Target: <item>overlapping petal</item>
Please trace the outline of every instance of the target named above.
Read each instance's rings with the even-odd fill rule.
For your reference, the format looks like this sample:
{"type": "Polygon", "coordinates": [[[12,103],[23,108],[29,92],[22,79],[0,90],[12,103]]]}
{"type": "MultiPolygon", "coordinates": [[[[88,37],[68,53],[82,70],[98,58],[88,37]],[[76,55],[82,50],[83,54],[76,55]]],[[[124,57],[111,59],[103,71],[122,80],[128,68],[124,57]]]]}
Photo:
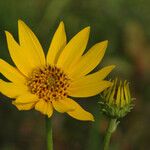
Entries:
{"type": "Polygon", "coordinates": [[[72,66],[72,64],[73,64],[80,58],[84,51],[86,47],[89,37],[90,28],[88,27],[82,30],[72,38],[63,50],[58,59],[57,66],[63,69],[67,72],[68,71],[68,67],[72,66]]]}
{"type": "Polygon", "coordinates": [[[48,51],[47,58],[47,63],[52,65],[56,64],[57,61],[59,56],[63,49],[66,45],[66,36],[64,24],[65,23],[61,22],[58,27],[58,28],[55,33],[54,35],[48,51]]]}
{"type": "Polygon", "coordinates": [[[98,83],[97,82],[86,84],[84,83],[86,82],[81,82],[85,84],[82,84],[82,85],[79,83],[74,84],[74,88],[71,88],[70,91],[69,95],[73,97],[88,97],[96,95],[103,91],[105,89],[111,86],[112,85],[111,82],[107,81],[102,81],[98,83]]]}
{"type": "Polygon", "coordinates": [[[75,97],[86,97],[93,96],[99,93],[110,86],[111,86],[111,82],[103,80],[112,70],[115,66],[113,65],[111,66],[109,66],[102,69],[95,73],[82,77],[77,80],[74,81],[71,85],[69,91],[69,95],[75,97]]]}
{"type": "Polygon", "coordinates": [[[58,112],[62,113],[73,110],[75,109],[75,105],[73,104],[71,99],[67,98],[66,99],[62,100],[64,99],[60,100],[56,100],[52,101],[53,106],[58,112]]]}
{"type": "Polygon", "coordinates": [[[26,57],[30,62],[32,64],[35,66],[40,66],[45,65],[45,57],[44,52],[40,43],[35,35],[31,30],[23,21],[19,20],[18,23],[19,37],[19,41],[22,48],[22,51],[26,57]]]}
{"type": "Polygon", "coordinates": [[[28,92],[24,93],[16,98],[16,100],[11,103],[16,106],[19,110],[29,110],[33,108],[38,100],[38,97],[35,95],[28,92]]]}
{"type": "Polygon", "coordinates": [[[28,92],[28,90],[27,86],[26,86],[22,84],[17,84],[9,82],[6,82],[2,80],[0,80],[0,92],[8,97],[13,98],[15,98],[23,94],[28,92]]]}
{"type": "Polygon", "coordinates": [[[10,65],[6,62],[4,60],[0,59],[0,73],[3,75],[9,80],[15,83],[25,83],[25,76],[22,75],[17,69],[10,65]]]}
{"type": "Polygon", "coordinates": [[[29,110],[33,108],[34,108],[35,104],[36,103],[24,103],[26,104],[15,103],[15,101],[13,101],[12,104],[15,105],[18,109],[18,110],[22,111],[20,110],[29,110]]]}
{"type": "Polygon", "coordinates": [[[75,66],[71,68],[68,68],[71,70],[68,70],[69,74],[72,78],[78,78],[83,76],[89,73],[90,72],[99,64],[103,57],[104,56],[108,41],[105,41],[98,43],[93,46],[93,47],[89,49],[87,53],[83,55],[75,66]]]}
{"type": "MultiPolygon", "coordinates": [[[[21,48],[18,44],[14,39],[12,35],[8,32],[6,30],[5,34],[6,33],[7,42],[10,55],[13,61],[17,67],[24,75],[28,76],[31,72],[34,67],[35,69],[35,67],[32,63],[31,64],[29,60],[24,53],[21,48]]],[[[34,58],[33,56],[32,60],[34,58]]]]}
{"type": "Polygon", "coordinates": [[[17,98],[15,101],[15,103],[20,104],[33,103],[37,102],[39,100],[37,96],[34,94],[29,93],[31,92],[28,92],[24,93],[18,97],[17,98]]]}
{"type": "Polygon", "coordinates": [[[51,103],[49,102],[45,102],[47,101],[41,99],[36,103],[35,108],[36,110],[41,112],[42,114],[47,115],[49,116],[47,117],[51,117],[51,116],[53,113],[53,108],[51,103]]]}

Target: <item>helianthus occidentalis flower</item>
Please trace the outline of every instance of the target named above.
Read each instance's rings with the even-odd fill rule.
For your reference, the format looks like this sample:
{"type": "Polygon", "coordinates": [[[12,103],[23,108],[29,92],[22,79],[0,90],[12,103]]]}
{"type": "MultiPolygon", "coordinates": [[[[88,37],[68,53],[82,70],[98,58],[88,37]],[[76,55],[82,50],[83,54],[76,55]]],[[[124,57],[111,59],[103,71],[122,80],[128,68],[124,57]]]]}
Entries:
{"type": "Polygon", "coordinates": [[[103,100],[103,101],[100,102],[102,109],[101,109],[104,114],[111,118],[121,118],[128,114],[130,112],[134,105],[133,104],[133,99],[135,98],[131,98],[130,90],[129,86],[129,82],[126,81],[128,80],[122,81],[118,81],[117,77],[116,79],[112,81],[113,85],[110,87],[104,90],[101,95],[103,100]]]}
{"type": "Polygon", "coordinates": [[[89,36],[90,28],[86,27],[73,37],[67,44],[66,39],[66,35],[64,26],[63,22],[60,23],[54,35],[47,54],[46,59],[43,50],[36,36],[30,29],[23,21],[19,20],[18,25],[19,42],[18,44],[10,33],[6,31],[6,36],[10,55],[16,67],[10,65],[2,59],[0,61],[0,73],[4,75],[10,82],[6,82],[0,79],[0,92],[9,97],[14,99],[12,103],[20,110],[29,110],[33,108],[50,117],[52,114],[54,109],[61,113],[65,112],[74,118],[81,120],[89,120],[93,121],[94,119],[92,114],[84,110],[78,103],[74,101],[71,97],[88,97],[93,96],[99,93],[110,86],[112,83],[103,79],[111,72],[114,67],[113,65],[105,67],[95,73],[89,74],[99,63],[103,57],[107,46],[107,41],[95,44],[86,54],[83,54],[87,44],[89,36]]]}

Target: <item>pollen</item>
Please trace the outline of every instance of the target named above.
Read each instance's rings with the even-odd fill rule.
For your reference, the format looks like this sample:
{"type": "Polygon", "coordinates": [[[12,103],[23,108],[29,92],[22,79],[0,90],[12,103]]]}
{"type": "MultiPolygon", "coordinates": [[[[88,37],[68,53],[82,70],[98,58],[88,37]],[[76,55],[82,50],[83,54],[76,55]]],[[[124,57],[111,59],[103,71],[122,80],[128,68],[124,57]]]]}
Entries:
{"type": "Polygon", "coordinates": [[[43,100],[48,101],[52,102],[54,100],[60,100],[66,98],[68,94],[68,88],[70,85],[71,80],[68,77],[61,69],[55,66],[46,65],[46,66],[41,68],[37,68],[33,70],[30,76],[27,80],[27,85],[29,89],[32,94],[36,94],[37,95],[39,99],[45,99],[43,100]]]}

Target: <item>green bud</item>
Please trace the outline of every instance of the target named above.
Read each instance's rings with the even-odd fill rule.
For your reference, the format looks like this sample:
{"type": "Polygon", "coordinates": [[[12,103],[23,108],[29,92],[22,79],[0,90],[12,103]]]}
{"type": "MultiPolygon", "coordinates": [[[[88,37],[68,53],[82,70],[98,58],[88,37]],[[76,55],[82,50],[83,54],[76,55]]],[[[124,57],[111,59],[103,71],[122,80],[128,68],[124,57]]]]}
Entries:
{"type": "Polygon", "coordinates": [[[131,96],[129,86],[129,82],[126,81],[126,79],[123,83],[122,81],[119,82],[117,78],[116,79],[112,81],[113,85],[105,90],[101,95],[103,100],[100,103],[102,110],[103,113],[109,117],[118,119],[123,117],[129,113],[133,107],[133,98],[131,98],[131,96]]]}

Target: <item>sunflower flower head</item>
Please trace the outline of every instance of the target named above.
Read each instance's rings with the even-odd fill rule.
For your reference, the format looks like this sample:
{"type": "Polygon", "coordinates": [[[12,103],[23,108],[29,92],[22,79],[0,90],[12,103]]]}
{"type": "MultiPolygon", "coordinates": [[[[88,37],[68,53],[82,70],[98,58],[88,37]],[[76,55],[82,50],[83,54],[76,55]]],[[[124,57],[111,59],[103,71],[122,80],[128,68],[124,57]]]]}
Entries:
{"type": "Polygon", "coordinates": [[[10,81],[8,82],[0,80],[0,92],[13,100],[12,103],[14,105],[20,110],[27,110],[34,109],[49,117],[51,117],[53,113],[54,109],[61,113],[66,113],[72,117],[79,120],[88,121],[86,120],[93,121],[94,119],[93,115],[82,108],[77,102],[73,100],[73,97],[90,97],[100,93],[105,89],[111,86],[112,82],[105,80],[105,77],[112,71],[115,66],[113,65],[107,66],[96,72],[91,74],[90,73],[100,62],[104,56],[108,41],[105,41],[98,43],[93,46],[84,54],[88,41],[90,30],[89,26],[85,28],[78,33],[67,43],[67,39],[65,31],[64,23],[61,21],[53,37],[49,47],[48,52],[46,58],[40,43],[35,35],[27,25],[23,21],[19,20],[18,23],[18,30],[19,42],[16,42],[12,34],[7,31],[5,32],[6,34],[7,43],[10,55],[14,63],[14,66],[12,66],[5,61],[0,58],[0,73],[10,81]]]}
{"type": "Polygon", "coordinates": [[[133,104],[133,98],[131,98],[131,96],[129,86],[129,82],[128,82],[125,80],[124,82],[120,80],[119,82],[117,78],[116,79],[112,81],[113,85],[105,90],[103,91],[101,95],[103,100],[100,103],[100,104],[102,108],[102,112],[107,116],[111,118],[115,118],[116,119],[121,118],[125,116],[130,112],[134,105],[133,104]]]}

